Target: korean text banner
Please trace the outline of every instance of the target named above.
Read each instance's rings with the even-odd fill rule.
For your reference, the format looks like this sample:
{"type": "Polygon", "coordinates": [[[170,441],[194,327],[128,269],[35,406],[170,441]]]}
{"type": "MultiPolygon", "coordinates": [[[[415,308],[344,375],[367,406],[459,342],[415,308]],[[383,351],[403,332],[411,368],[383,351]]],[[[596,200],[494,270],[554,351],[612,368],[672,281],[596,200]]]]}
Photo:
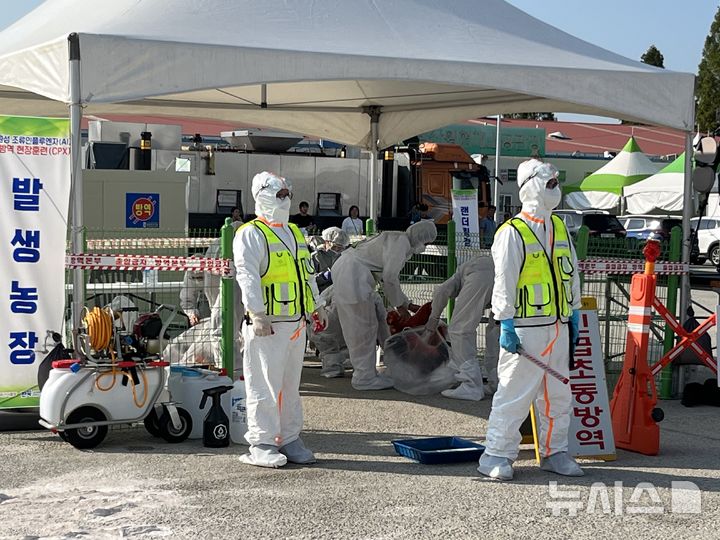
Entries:
{"type": "Polygon", "coordinates": [[[0,241],[5,247],[0,253],[2,269],[0,280],[0,408],[34,407],[39,405],[39,391],[37,385],[37,367],[44,357],[44,341],[48,330],[62,333],[65,296],[64,262],[69,201],[71,160],[70,153],[69,122],[65,119],[0,116],[0,216],[0,241]]]}
{"type": "Polygon", "coordinates": [[[453,213],[453,219],[456,224],[456,243],[458,250],[458,266],[474,255],[470,250],[479,249],[480,247],[478,206],[478,194],[476,189],[451,189],[453,213]]]}

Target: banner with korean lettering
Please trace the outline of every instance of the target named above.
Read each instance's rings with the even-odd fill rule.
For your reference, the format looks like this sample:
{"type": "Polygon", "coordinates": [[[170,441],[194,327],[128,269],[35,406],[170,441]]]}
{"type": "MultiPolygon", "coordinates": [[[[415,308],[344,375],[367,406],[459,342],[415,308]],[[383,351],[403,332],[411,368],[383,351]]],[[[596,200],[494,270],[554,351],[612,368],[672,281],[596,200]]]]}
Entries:
{"type": "Polygon", "coordinates": [[[574,355],[574,365],[570,373],[570,389],[572,394],[571,411],[571,419],[568,437],[569,453],[577,457],[594,457],[606,460],[613,460],[616,456],[607,385],[600,336],[596,299],[591,297],[583,297],[580,318],[579,336],[574,355]]]}
{"type": "Polygon", "coordinates": [[[480,249],[479,222],[478,211],[478,193],[476,189],[451,189],[453,212],[453,219],[456,225],[457,265],[461,264],[473,256],[473,250],[480,249]]]}
{"type": "Polygon", "coordinates": [[[48,330],[62,332],[65,297],[65,253],[71,169],[69,123],[68,119],[0,116],[0,216],[0,240],[5,246],[0,255],[3,272],[0,281],[0,408],[37,407],[39,402],[39,390],[37,384],[37,367],[44,357],[44,341],[48,330]]]}

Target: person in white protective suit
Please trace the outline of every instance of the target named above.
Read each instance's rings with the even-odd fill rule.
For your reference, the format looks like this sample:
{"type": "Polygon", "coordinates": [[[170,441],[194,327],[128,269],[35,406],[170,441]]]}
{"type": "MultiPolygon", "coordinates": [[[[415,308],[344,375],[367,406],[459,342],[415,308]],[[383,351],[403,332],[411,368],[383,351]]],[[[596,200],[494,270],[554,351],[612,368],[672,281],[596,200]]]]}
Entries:
{"type": "MultiPolygon", "coordinates": [[[[326,309],[328,320],[328,327],[321,332],[316,333],[309,329],[309,338],[314,343],[318,350],[322,364],[321,376],[328,378],[344,377],[345,372],[345,363],[349,358],[349,354],[338,314],[337,308],[333,301],[335,287],[330,285],[320,295],[326,309]]],[[[375,314],[377,318],[377,342],[384,343],[386,339],[390,337],[390,332],[386,321],[387,313],[381,297],[377,292],[373,292],[372,298],[375,305],[375,314]]]]}
{"type": "MultiPolygon", "coordinates": [[[[442,391],[442,395],[449,398],[477,401],[484,399],[483,372],[477,357],[477,328],[490,301],[494,277],[493,260],[489,257],[475,257],[460,266],[452,277],[436,287],[433,293],[432,312],[425,327],[426,331],[431,333],[437,330],[441,315],[450,298],[455,298],[455,304],[448,328],[448,335],[452,350],[451,365],[456,371],[456,380],[460,383],[457,387],[442,391]]],[[[485,363],[489,385],[496,388],[497,384],[497,373],[499,328],[491,315],[485,327],[485,363]]]]}
{"type": "Polygon", "coordinates": [[[485,444],[486,449],[479,461],[478,472],[498,480],[511,480],[521,438],[519,430],[533,401],[539,422],[539,443],[542,469],[568,476],[583,476],[583,471],[568,453],[568,430],[570,421],[571,389],[517,353],[520,347],[567,377],[573,350],[569,347],[577,341],[580,300],[580,287],[575,250],[563,221],[551,213],[562,199],[555,166],[533,159],[519,165],[517,174],[522,210],[516,217],[505,222],[496,233],[491,252],[495,265],[495,279],[492,297],[492,310],[501,327],[498,372],[499,384],[493,400],[485,444]]]}
{"type": "MultiPolygon", "coordinates": [[[[215,365],[221,365],[222,359],[221,348],[222,326],[221,318],[222,312],[222,298],[220,294],[221,282],[221,276],[205,272],[195,272],[187,271],[184,277],[183,286],[180,292],[181,307],[188,317],[192,328],[174,339],[177,345],[185,345],[182,355],[178,361],[183,364],[205,363],[211,359],[215,365]],[[200,320],[200,313],[197,308],[198,300],[203,294],[210,306],[210,319],[200,320]]],[[[244,312],[241,293],[238,287],[234,287],[234,316],[235,356],[238,357],[242,350],[242,341],[240,333],[242,319],[244,312]]],[[[205,258],[219,258],[221,254],[221,240],[218,238],[209,246],[204,254],[205,258]]],[[[235,232],[242,225],[242,221],[236,220],[231,223],[235,232]]],[[[178,356],[177,351],[172,349],[174,357],[178,356]]]]}
{"type": "MultiPolygon", "coordinates": [[[[206,300],[212,316],[212,311],[220,294],[221,276],[203,272],[186,271],[183,278],[183,283],[180,290],[180,307],[188,317],[191,326],[198,324],[201,319],[200,305],[206,300]]],[[[219,258],[221,253],[221,241],[219,237],[209,245],[203,256],[207,258],[219,258]]],[[[240,220],[236,220],[231,223],[235,231],[244,223],[240,220]]]]}
{"type": "Polygon", "coordinates": [[[315,457],[300,438],[303,421],[302,405],[299,390],[306,337],[306,322],[314,312],[322,326],[327,326],[327,317],[324,308],[318,302],[318,293],[309,252],[303,235],[295,225],[288,224],[291,199],[290,184],[283,178],[267,171],[254,176],[251,187],[257,218],[241,227],[236,234],[233,245],[236,275],[247,312],[242,329],[245,344],[243,361],[246,395],[249,453],[240,456],[241,462],[264,467],[279,467],[288,463],[315,463],[315,457]]]}
{"type": "Polygon", "coordinates": [[[349,236],[341,229],[337,227],[329,227],[322,231],[322,237],[324,244],[314,251],[311,255],[316,277],[316,282],[321,293],[332,284],[331,269],[340,256],[343,250],[346,249],[350,242],[349,236]]]}
{"type": "Polygon", "coordinates": [[[403,267],[413,254],[422,253],[427,245],[434,241],[437,235],[435,224],[431,221],[423,221],[410,226],[405,232],[387,231],[368,239],[345,251],[333,267],[334,299],[353,368],[352,387],[358,390],[379,390],[393,387],[393,380],[376,371],[376,337],[378,333],[378,322],[373,294],[376,284],[373,272],[382,281],[384,297],[405,317],[409,317],[408,307],[410,303],[400,287],[399,275],[403,267]]]}

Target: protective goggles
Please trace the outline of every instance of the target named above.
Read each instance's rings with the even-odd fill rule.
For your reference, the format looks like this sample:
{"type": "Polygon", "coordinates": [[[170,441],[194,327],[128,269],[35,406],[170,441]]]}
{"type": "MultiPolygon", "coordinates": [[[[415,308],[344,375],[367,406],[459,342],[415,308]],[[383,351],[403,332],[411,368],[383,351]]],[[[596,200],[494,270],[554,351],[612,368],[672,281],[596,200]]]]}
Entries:
{"type": "Polygon", "coordinates": [[[554,189],[558,184],[559,171],[555,166],[549,163],[541,163],[534,168],[531,174],[528,178],[528,181],[533,178],[538,178],[540,181],[545,182],[547,189],[554,189]]]}
{"type": "Polygon", "coordinates": [[[287,197],[292,198],[292,192],[289,184],[284,178],[277,176],[271,176],[267,178],[258,191],[258,193],[266,189],[273,190],[276,192],[276,198],[283,199],[287,197]],[[277,180],[281,181],[279,187],[277,180]]]}

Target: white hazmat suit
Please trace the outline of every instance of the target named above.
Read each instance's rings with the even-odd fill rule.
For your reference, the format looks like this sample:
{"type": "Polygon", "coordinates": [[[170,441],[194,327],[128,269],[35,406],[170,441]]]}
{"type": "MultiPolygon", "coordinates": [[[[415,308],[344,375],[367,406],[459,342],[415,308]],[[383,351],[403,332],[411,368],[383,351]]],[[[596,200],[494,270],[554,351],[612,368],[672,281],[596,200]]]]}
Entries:
{"type": "Polygon", "coordinates": [[[331,227],[325,229],[322,233],[323,245],[319,246],[312,254],[312,260],[316,276],[316,282],[321,293],[328,287],[332,285],[331,268],[340,256],[343,250],[346,249],[350,242],[349,236],[338,227],[331,227]]]}
{"type": "MultiPolygon", "coordinates": [[[[477,328],[490,301],[494,277],[494,268],[492,259],[488,257],[476,257],[461,265],[453,276],[435,288],[433,294],[432,311],[425,329],[435,332],[443,310],[451,298],[455,298],[455,303],[448,327],[449,339],[452,348],[451,365],[456,371],[456,379],[461,385],[441,392],[444,397],[477,401],[484,398],[483,375],[477,356],[477,328]]],[[[490,385],[495,387],[497,383],[498,341],[499,334],[497,325],[491,316],[485,328],[486,345],[485,356],[485,364],[490,385]]]]}
{"type": "Polygon", "coordinates": [[[333,281],[335,285],[334,299],[353,368],[352,385],[356,390],[377,390],[393,387],[393,381],[376,371],[376,338],[378,334],[378,322],[373,294],[376,287],[376,279],[382,282],[384,296],[393,307],[407,309],[409,301],[400,286],[399,275],[407,261],[415,254],[424,251],[426,245],[434,241],[438,232],[432,221],[424,221],[410,226],[405,232],[387,231],[366,240],[343,253],[333,267],[333,281]]]}
{"type": "MultiPolygon", "coordinates": [[[[246,437],[251,451],[240,458],[244,463],[267,467],[281,467],[289,461],[297,463],[311,463],[315,461],[314,455],[306,448],[299,437],[303,423],[302,406],[299,389],[305,346],[307,312],[291,316],[269,315],[263,298],[261,278],[269,269],[269,245],[264,234],[254,221],[239,229],[235,237],[233,247],[237,279],[248,314],[242,329],[245,345],[243,364],[245,381],[248,429],[246,437]]],[[[290,205],[289,186],[286,180],[264,171],[253,178],[251,190],[255,203],[255,213],[284,246],[295,262],[298,279],[302,279],[297,265],[299,245],[288,223],[290,205]]],[[[307,284],[315,302],[318,316],[323,324],[328,324],[325,312],[317,303],[319,295],[312,274],[308,274],[307,284]]]]}
{"type": "MultiPolygon", "coordinates": [[[[181,307],[188,317],[193,327],[201,322],[200,313],[197,307],[203,294],[210,306],[210,320],[200,329],[190,329],[173,340],[173,358],[185,345],[183,357],[175,360],[183,364],[204,363],[211,362],[218,366],[222,365],[221,343],[222,331],[222,298],[220,294],[221,276],[205,272],[193,272],[187,271],[185,275],[180,293],[181,307]]],[[[235,358],[238,359],[242,353],[242,338],[240,332],[244,309],[241,292],[237,286],[234,289],[234,342],[235,358]]],[[[207,249],[203,257],[210,258],[219,258],[221,254],[221,239],[217,238],[207,249]]],[[[243,221],[233,221],[232,226],[235,232],[242,225],[243,221]]]]}
{"type": "MultiPolygon", "coordinates": [[[[572,458],[567,455],[571,397],[570,387],[550,376],[526,359],[506,349],[516,349],[519,343],[528,353],[540,359],[565,376],[569,374],[569,322],[562,322],[559,318],[544,326],[526,326],[527,319],[517,319],[516,305],[523,300],[515,297],[519,279],[525,260],[525,245],[518,228],[508,224],[497,232],[491,251],[495,266],[495,279],[492,298],[492,310],[502,329],[500,341],[501,349],[498,367],[498,388],[493,400],[485,444],[486,449],[480,460],[478,471],[487,476],[502,480],[511,480],[513,475],[512,463],[517,457],[521,436],[519,429],[534,401],[539,423],[539,443],[543,469],[572,476],[582,475],[582,471],[572,458]]],[[[559,204],[561,196],[556,169],[537,160],[528,160],[518,167],[519,196],[523,204],[521,213],[516,217],[523,221],[535,235],[549,259],[553,257],[554,241],[554,229],[550,212],[559,204]]],[[[571,277],[569,303],[572,311],[580,308],[580,283],[576,270],[571,277]]],[[[569,244],[573,269],[577,268],[577,260],[571,240],[569,244]]]]}
{"type": "MultiPolygon", "coordinates": [[[[320,295],[327,313],[328,325],[322,332],[314,333],[310,327],[308,331],[311,340],[318,349],[322,364],[321,375],[327,378],[343,377],[345,372],[345,361],[349,359],[349,354],[339,318],[337,308],[333,301],[335,287],[331,285],[322,291],[320,295]]],[[[387,313],[380,295],[375,291],[372,296],[374,303],[378,326],[377,333],[377,342],[382,343],[391,336],[386,320],[387,313]]]]}

